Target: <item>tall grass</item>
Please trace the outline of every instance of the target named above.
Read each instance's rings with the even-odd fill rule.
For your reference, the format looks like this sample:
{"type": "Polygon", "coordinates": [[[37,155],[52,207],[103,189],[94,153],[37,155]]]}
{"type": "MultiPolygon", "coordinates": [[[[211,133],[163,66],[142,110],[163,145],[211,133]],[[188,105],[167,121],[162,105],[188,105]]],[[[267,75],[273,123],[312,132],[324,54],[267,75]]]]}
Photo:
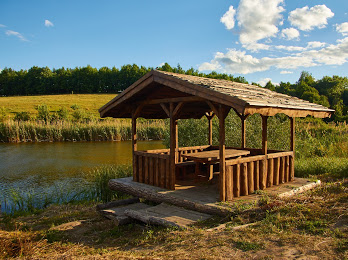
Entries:
{"type": "Polygon", "coordinates": [[[123,165],[125,166],[103,166],[95,168],[82,174],[82,178],[68,181],[61,184],[48,187],[42,187],[35,189],[20,190],[18,189],[11,189],[8,194],[4,204],[2,206],[2,211],[11,214],[20,215],[34,213],[52,204],[61,204],[87,202],[106,202],[124,198],[126,195],[119,192],[110,190],[108,186],[108,183],[110,179],[120,178],[130,176],[132,172],[131,166],[123,165]]]}
{"type": "MultiPolygon", "coordinates": [[[[131,137],[131,124],[129,120],[98,120],[87,122],[57,121],[50,123],[46,123],[43,121],[20,121],[8,120],[4,122],[0,122],[0,142],[25,142],[48,141],[110,141],[129,140],[131,137]]],[[[158,140],[163,139],[165,130],[165,125],[163,121],[159,120],[157,121],[149,121],[139,122],[137,125],[138,140],[158,140]]]]}

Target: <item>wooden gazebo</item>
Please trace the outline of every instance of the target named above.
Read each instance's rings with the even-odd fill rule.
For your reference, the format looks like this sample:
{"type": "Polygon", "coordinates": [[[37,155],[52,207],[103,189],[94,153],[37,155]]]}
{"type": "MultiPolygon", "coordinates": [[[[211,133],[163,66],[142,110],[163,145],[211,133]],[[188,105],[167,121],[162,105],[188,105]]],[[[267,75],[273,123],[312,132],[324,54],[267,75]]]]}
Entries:
{"type": "Polygon", "coordinates": [[[166,72],[154,70],[148,73],[125,90],[101,108],[99,110],[101,117],[132,118],[133,177],[133,181],[169,189],[175,189],[177,169],[190,163],[185,162],[185,155],[198,153],[204,151],[216,151],[218,160],[214,162],[219,167],[219,192],[221,201],[231,200],[242,195],[247,195],[257,190],[294,180],[295,121],[295,117],[305,117],[309,115],[322,118],[331,116],[334,111],[323,106],[252,85],[227,81],[166,72]],[[137,151],[136,119],[140,117],[147,119],[170,119],[170,149],[137,151]],[[201,118],[207,116],[209,124],[208,145],[191,147],[178,147],[178,130],[177,125],[178,119],[201,118]],[[278,113],[282,113],[290,117],[290,151],[267,150],[267,118],[278,113]],[[232,147],[225,147],[225,118],[232,108],[242,120],[242,145],[237,149],[250,152],[246,156],[235,158],[226,158],[226,149],[232,149],[232,147]],[[246,148],[245,121],[248,116],[257,113],[262,116],[262,149],[246,148]],[[216,115],[219,120],[219,147],[212,145],[212,118],[216,115]]]}

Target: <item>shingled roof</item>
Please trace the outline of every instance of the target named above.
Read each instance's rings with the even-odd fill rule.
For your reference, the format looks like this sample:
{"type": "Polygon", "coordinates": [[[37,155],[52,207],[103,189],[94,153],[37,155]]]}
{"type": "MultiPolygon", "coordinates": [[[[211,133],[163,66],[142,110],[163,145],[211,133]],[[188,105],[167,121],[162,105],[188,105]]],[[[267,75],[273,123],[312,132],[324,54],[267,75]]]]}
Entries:
{"type": "Polygon", "coordinates": [[[131,118],[135,110],[138,109],[138,116],[146,118],[167,118],[168,116],[163,109],[163,103],[176,102],[185,102],[178,114],[178,118],[200,118],[207,112],[211,111],[211,104],[217,105],[221,104],[234,109],[237,112],[243,115],[258,113],[262,115],[272,116],[278,113],[283,113],[292,117],[303,117],[310,115],[317,117],[329,117],[335,111],[320,105],[311,103],[301,99],[272,91],[258,86],[218,79],[213,79],[187,75],[154,70],[148,73],[101,108],[99,110],[102,117],[131,118]]]}

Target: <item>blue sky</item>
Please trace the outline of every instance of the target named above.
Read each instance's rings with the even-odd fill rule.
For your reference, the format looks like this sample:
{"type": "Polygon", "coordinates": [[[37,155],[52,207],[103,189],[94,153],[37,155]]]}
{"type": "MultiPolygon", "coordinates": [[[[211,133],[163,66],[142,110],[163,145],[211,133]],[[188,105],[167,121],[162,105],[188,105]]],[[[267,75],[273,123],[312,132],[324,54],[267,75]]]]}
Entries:
{"type": "Polygon", "coordinates": [[[156,67],[167,61],[172,66],[179,64],[185,69],[192,67],[203,72],[217,71],[244,77],[250,82],[266,83],[270,79],[275,83],[282,81],[296,82],[302,70],[310,71],[317,80],[326,75],[348,76],[348,0],[242,0],[238,1],[214,0],[165,1],[161,0],[102,0],[98,1],[82,0],[67,1],[63,0],[28,1],[24,0],[0,0],[0,68],[28,69],[33,66],[46,66],[50,68],[91,66],[96,67],[120,67],[125,64],[135,64],[152,67],[156,67]]]}

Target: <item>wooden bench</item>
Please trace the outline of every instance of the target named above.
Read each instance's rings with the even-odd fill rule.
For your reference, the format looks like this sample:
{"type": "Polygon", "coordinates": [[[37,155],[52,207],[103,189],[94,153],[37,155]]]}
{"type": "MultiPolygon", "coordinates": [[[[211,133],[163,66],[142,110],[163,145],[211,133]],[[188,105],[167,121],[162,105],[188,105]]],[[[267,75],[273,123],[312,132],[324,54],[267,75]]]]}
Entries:
{"type": "Polygon", "coordinates": [[[180,162],[175,164],[175,169],[178,176],[181,175],[182,175],[182,179],[184,180],[186,178],[187,168],[191,167],[195,167],[196,163],[193,161],[186,161],[184,162],[180,162]]]}

